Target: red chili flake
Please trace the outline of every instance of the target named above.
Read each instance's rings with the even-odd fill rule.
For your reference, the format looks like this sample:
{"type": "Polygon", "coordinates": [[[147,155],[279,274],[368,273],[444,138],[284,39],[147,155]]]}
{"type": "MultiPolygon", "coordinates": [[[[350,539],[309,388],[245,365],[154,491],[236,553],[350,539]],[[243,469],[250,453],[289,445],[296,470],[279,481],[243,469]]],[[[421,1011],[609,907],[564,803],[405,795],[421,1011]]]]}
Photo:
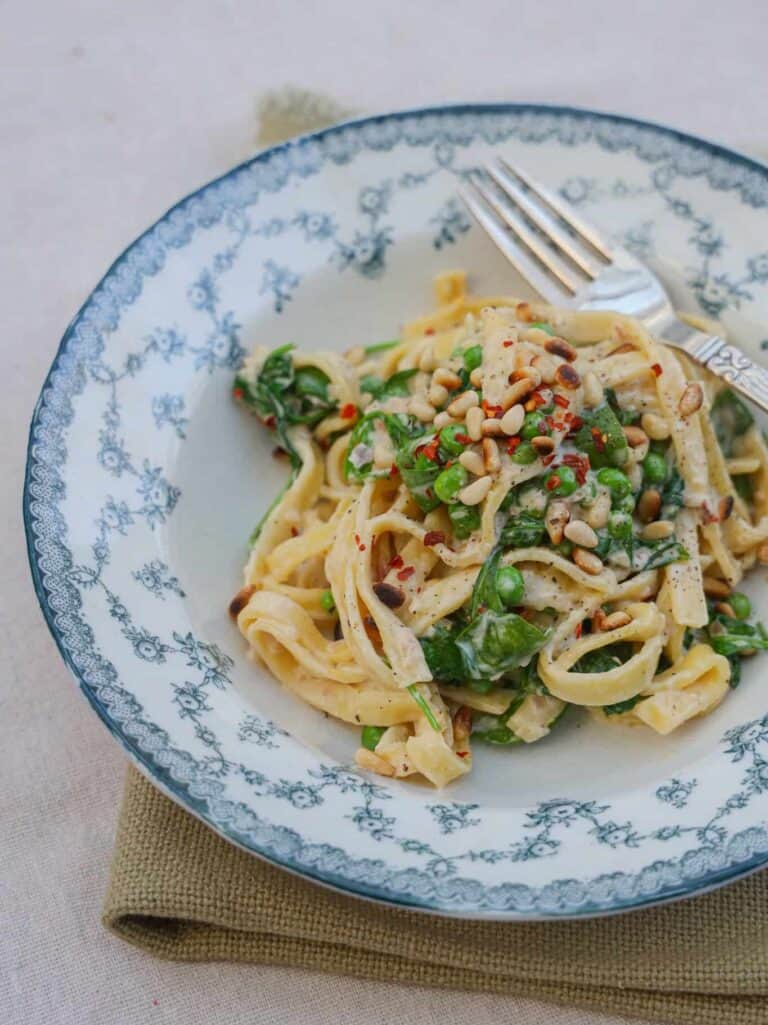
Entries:
{"type": "Polygon", "coordinates": [[[357,407],[352,403],[346,403],[342,408],[340,414],[343,419],[352,419],[356,417],[357,413],[357,407]]]}
{"type": "Polygon", "coordinates": [[[454,435],[456,441],[461,444],[467,444],[471,443],[472,439],[468,435],[464,434],[458,434],[458,433],[454,435]]]}
{"type": "Polygon", "coordinates": [[[514,345],[514,340],[512,339],[507,339],[503,341],[503,347],[508,348],[514,345]]]}
{"type": "Polygon", "coordinates": [[[590,466],[589,460],[588,456],[574,453],[569,453],[563,456],[562,462],[574,470],[574,473],[579,484],[582,485],[586,482],[586,476],[590,466]]]}
{"type": "Polygon", "coordinates": [[[518,436],[508,438],[506,452],[511,455],[515,452],[517,448],[522,442],[522,438],[518,436]]]}
{"type": "Polygon", "coordinates": [[[355,532],[354,537],[354,538],[356,545],[360,545],[360,535],[356,533],[355,532]]]}
{"type": "Polygon", "coordinates": [[[541,458],[543,465],[548,466],[551,464],[556,457],[556,453],[551,453],[541,458]]]}
{"type": "Polygon", "coordinates": [[[438,454],[439,441],[437,437],[426,445],[417,449],[427,459],[433,462],[437,461],[438,454]]]}
{"type": "Polygon", "coordinates": [[[657,377],[661,375],[663,371],[662,367],[659,363],[651,364],[651,369],[657,377]]]}
{"type": "Polygon", "coordinates": [[[412,566],[406,566],[396,574],[398,580],[405,581],[411,577],[415,573],[415,568],[412,566]]]}
{"type": "Polygon", "coordinates": [[[485,399],[481,401],[481,406],[487,418],[500,418],[503,412],[502,406],[489,403],[485,399]]]}
{"type": "Polygon", "coordinates": [[[592,426],[591,433],[595,447],[598,452],[604,452],[606,445],[606,436],[600,432],[598,428],[592,426]]]}
{"type": "Polygon", "coordinates": [[[559,429],[557,423],[551,415],[546,415],[544,419],[546,423],[550,430],[554,430],[559,429]]]}
{"type": "Polygon", "coordinates": [[[296,537],[299,535],[299,531],[295,526],[291,526],[291,533],[292,537],[296,537]]]}
{"type": "Polygon", "coordinates": [[[547,480],[545,484],[545,490],[552,491],[559,486],[561,482],[560,478],[557,474],[553,473],[547,480]]]}
{"type": "Polygon", "coordinates": [[[463,758],[467,757],[469,755],[469,751],[457,751],[456,753],[458,757],[463,758]]]}
{"type": "Polygon", "coordinates": [[[439,544],[443,544],[445,541],[445,535],[442,531],[430,530],[425,533],[423,543],[425,547],[430,547],[439,544]]]}
{"type": "Polygon", "coordinates": [[[276,419],[274,415],[269,415],[264,421],[265,425],[270,429],[274,429],[276,425],[276,419]]]}
{"type": "Polygon", "coordinates": [[[426,329],[425,330],[424,334],[427,335],[432,335],[435,333],[435,329],[431,327],[426,329]]]}
{"type": "Polygon", "coordinates": [[[553,394],[553,402],[558,406],[566,410],[569,407],[570,403],[569,399],[562,395],[558,394],[553,394]]]}
{"type": "Polygon", "coordinates": [[[533,402],[533,409],[546,405],[547,401],[538,390],[532,393],[530,397],[529,402],[533,402]]]}
{"type": "Polygon", "coordinates": [[[397,569],[403,566],[403,559],[400,555],[396,555],[390,562],[390,567],[397,569]]]}
{"type": "Polygon", "coordinates": [[[393,462],[391,465],[389,472],[389,477],[392,478],[396,477],[398,474],[398,470],[397,465],[393,462]]]}
{"type": "Polygon", "coordinates": [[[583,629],[583,625],[581,622],[576,625],[574,632],[576,639],[581,638],[583,629]]]}
{"type": "Polygon", "coordinates": [[[241,400],[244,396],[244,392],[242,388],[238,386],[233,388],[232,393],[233,397],[237,400],[241,400]]]}

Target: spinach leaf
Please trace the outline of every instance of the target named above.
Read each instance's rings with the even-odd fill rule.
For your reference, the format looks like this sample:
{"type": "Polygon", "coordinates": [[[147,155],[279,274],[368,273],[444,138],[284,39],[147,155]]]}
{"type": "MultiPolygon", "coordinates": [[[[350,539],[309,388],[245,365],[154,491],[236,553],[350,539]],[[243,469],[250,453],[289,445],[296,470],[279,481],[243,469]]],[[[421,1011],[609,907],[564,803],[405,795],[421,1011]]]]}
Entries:
{"type": "Polygon", "coordinates": [[[674,519],[683,504],[684,486],[684,482],[676,467],[670,473],[661,491],[662,506],[660,513],[660,518],[665,519],[674,519]]]}
{"type": "Polygon", "coordinates": [[[423,429],[417,421],[405,414],[396,414],[374,411],[363,416],[356,424],[351,434],[344,466],[344,473],[347,480],[360,482],[372,477],[386,477],[391,471],[387,468],[373,468],[373,445],[375,429],[377,421],[383,424],[396,450],[423,434],[423,429]]]}
{"type": "Polygon", "coordinates": [[[394,396],[406,397],[410,394],[407,382],[419,371],[415,369],[407,369],[395,373],[385,380],[375,375],[366,375],[360,379],[360,392],[368,392],[375,400],[382,400],[394,396]]]}
{"type": "Polygon", "coordinates": [[[734,392],[726,388],[718,394],[712,406],[711,415],[717,438],[726,457],[733,456],[733,443],[734,439],[744,434],[754,423],[754,418],[749,408],[734,392]]]}
{"type": "Polygon", "coordinates": [[[768,634],[762,624],[755,625],[717,616],[708,629],[709,643],[716,652],[727,657],[739,655],[749,654],[757,650],[768,650],[768,634]]]}
{"type": "Polygon", "coordinates": [[[591,467],[596,468],[611,466],[621,466],[626,462],[628,451],[627,441],[622,429],[622,425],[608,402],[605,402],[591,411],[583,411],[582,416],[584,423],[575,436],[578,449],[589,456],[591,467]]]}
{"type": "Polygon", "coordinates": [[[621,425],[626,425],[635,424],[640,418],[640,412],[633,410],[623,409],[619,404],[614,388],[605,388],[605,398],[621,425]]]}
{"type": "Polygon", "coordinates": [[[501,532],[500,541],[503,548],[519,548],[532,547],[539,544],[545,534],[545,526],[542,518],[531,513],[523,511],[510,516],[501,532]]]}
{"type": "Polygon", "coordinates": [[[465,626],[456,638],[456,644],[461,651],[468,677],[476,678],[495,678],[519,666],[542,648],[549,635],[549,630],[543,630],[514,613],[499,613],[489,609],[465,626]]]}
{"type": "Polygon", "coordinates": [[[422,442],[415,443],[412,441],[399,448],[396,457],[396,461],[403,482],[408,488],[421,511],[428,512],[436,508],[441,504],[440,500],[435,494],[433,488],[434,483],[442,469],[439,463],[430,459],[417,449],[421,447],[422,442]]]}
{"type": "Polygon", "coordinates": [[[642,543],[647,547],[651,547],[651,553],[645,562],[634,568],[645,570],[656,569],[674,562],[688,560],[689,554],[682,544],[673,538],[669,538],[656,543],[652,546],[647,542],[642,543]]]}
{"type": "Polygon", "coordinates": [[[450,520],[454,537],[458,540],[464,540],[481,527],[481,515],[479,506],[467,506],[460,502],[455,502],[447,506],[448,515],[450,520]]]}
{"type": "Polygon", "coordinates": [[[637,704],[643,699],[643,695],[639,694],[626,700],[603,706],[602,707],[603,712],[608,716],[621,714],[631,710],[637,704]]]}
{"type": "Polygon", "coordinates": [[[376,355],[382,352],[387,351],[402,343],[400,339],[391,340],[377,343],[365,347],[364,350],[366,356],[376,355]]]}
{"type": "Polygon", "coordinates": [[[497,545],[493,550],[479,572],[475,582],[470,600],[468,612],[470,619],[474,619],[480,611],[488,609],[501,614],[504,610],[503,603],[496,587],[496,575],[501,557],[501,548],[497,545]]]}
{"type": "Polygon", "coordinates": [[[500,746],[507,746],[522,743],[521,739],[507,726],[507,721],[521,703],[523,697],[517,697],[504,712],[497,715],[483,715],[476,718],[473,723],[472,738],[500,746]]]}
{"type": "Polygon", "coordinates": [[[619,642],[612,645],[605,646],[586,653],[574,664],[573,671],[581,673],[598,673],[607,672],[626,662],[632,656],[632,646],[626,642],[619,642]]]}
{"type": "Polygon", "coordinates": [[[457,629],[446,621],[437,623],[430,634],[419,639],[428,666],[434,678],[442,682],[462,682],[466,674],[461,652],[456,643],[457,629]]]}

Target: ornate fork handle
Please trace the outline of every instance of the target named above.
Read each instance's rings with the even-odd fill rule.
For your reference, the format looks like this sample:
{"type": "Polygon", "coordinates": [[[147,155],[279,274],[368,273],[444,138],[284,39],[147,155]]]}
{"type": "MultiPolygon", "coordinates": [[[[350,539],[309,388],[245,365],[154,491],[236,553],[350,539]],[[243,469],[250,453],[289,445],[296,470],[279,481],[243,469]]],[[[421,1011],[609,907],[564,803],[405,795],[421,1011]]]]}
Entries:
{"type": "Polygon", "coordinates": [[[739,349],[717,336],[708,336],[704,342],[700,341],[694,345],[688,343],[684,347],[691,356],[717,376],[728,382],[730,386],[760,407],[764,412],[768,412],[768,371],[754,362],[739,349]]]}

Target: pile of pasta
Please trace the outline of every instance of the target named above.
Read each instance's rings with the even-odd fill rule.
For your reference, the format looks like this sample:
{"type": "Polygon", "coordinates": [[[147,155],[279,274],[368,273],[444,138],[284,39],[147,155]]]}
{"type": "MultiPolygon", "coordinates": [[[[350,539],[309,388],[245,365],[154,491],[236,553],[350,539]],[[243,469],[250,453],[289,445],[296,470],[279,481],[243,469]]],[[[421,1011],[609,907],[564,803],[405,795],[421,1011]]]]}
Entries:
{"type": "MultiPolygon", "coordinates": [[[[664,734],[716,707],[728,693],[733,663],[703,636],[716,605],[727,615],[730,594],[755,561],[768,559],[768,452],[760,431],[751,423],[724,452],[709,413],[722,385],[653,338],[638,322],[607,312],[570,312],[508,298],[468,296],[464,274],[456,272],[436,279],[436,312],[405,325],[398,342],[345,353],[293,351],[290,356],[295,374],[312,367],[316,381],[327,381],[327,406],[301,423],[283,424],[279,442],[290,450],[293,480],[262,523],[245,568],[245,584],[230,609],[253,654],[290,692],[329,715],[357,726],[375,728],[374,741],[357,749],[357,764],[388,777],[420,775],[440,787],[472,770],[472,736],[490,721],[522,745],[544,738],[567,705],[588,709],[602,721],[644,725],[664,734]],[[489,559],[518,570],[525,591],[514,614],[539,629],[545,642],[521,665],[531,686],[519,689],[514,672],[483,679],[441,679],[430,665],[428,640],[445,624],[465,615],[489,559]],[[604,534],[613,494],[575,448],[574,435],[609,395],[616,411],[634,410],[637,422],[625,426],[624,473],[637,500],[633,527],[641,541],[673,533],[680,557],[648,569],[649,556],[599,558],[596,539],[604,534]],[[458,493],[437,504],[406,483],[387,423],[372,416],[378,410],[422,432],[414,451],[430,459],[446,427],[462,453],[443,465],[460,465],[458,493]],[[664,440],[684,489],[671,521],[660,525],[658,502],[644,498],[643,466],[655,438],[664,440]],[[501,531],[521,510],[518,495],[547,528],[535,544],[500,546],[501,531]],[[523,417],[541,407],[550,409],[547,433],[521,441],[523,417]],[[577,466],[580,491],[558,500],[557,466],[577,466]],[[587,670],[596,653],[621,645],[626,655],[598,671],[587,670]],[[365,444],[355,441],[355,428],[366,415],[372,428],[365,444]],[[470,372],[465,357],[470,349],[481,356],[470,372]],[[366,391],[371,379],[398,384],[366,391]],[[471,529],[457,529],[459,507],[471,529]],[[589,502],[581,485],[593,481],[589,502]]],[[[250,357],[238,378],[240,392],[257,384],[268,353],[260,348],[250,357]]],[[[475,621],[481,630],[485,611],[475,597],[475,621]]],[[[593,426],[593,453],[607,442],[593,426]]],[[[256,401],[256,410],[273,429],[276,421],[256,401]]]]}

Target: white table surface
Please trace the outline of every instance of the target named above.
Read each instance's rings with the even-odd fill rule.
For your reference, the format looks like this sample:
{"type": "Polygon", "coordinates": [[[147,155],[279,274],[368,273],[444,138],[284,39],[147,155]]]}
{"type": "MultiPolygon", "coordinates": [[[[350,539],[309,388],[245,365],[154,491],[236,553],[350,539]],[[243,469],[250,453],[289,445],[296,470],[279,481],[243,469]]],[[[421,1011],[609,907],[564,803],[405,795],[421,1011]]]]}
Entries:
{"type": "Polygon", "coordinates": [[[0,342],[3,357],[0,398],[2,553],[0,623],[4,669],[0,682],[0,1020],[4,1023],[201,1025],[431,1023],[606,1025],[617,1019],[520,1000],[405,988],[278,968],[218,965],[182,966],[159,962],[115,940],[98,924],[124,770],[124,757],[78,694],[45,628],[31,588],[20,522],[20,500],[28,418],[63,328],[113,257],[174,201],[246,156],[254,145],[256,100],[264,91],[290,83],[327,92],[349,107],[373,111],[445,101],[510,99],[592,106],[664,121],[753,152],[768,149],[764,0],[517,0],[383,2],[368,0],[278,0],[136,0],[119,4],[95,0],[0,0],[0,342]]]}

